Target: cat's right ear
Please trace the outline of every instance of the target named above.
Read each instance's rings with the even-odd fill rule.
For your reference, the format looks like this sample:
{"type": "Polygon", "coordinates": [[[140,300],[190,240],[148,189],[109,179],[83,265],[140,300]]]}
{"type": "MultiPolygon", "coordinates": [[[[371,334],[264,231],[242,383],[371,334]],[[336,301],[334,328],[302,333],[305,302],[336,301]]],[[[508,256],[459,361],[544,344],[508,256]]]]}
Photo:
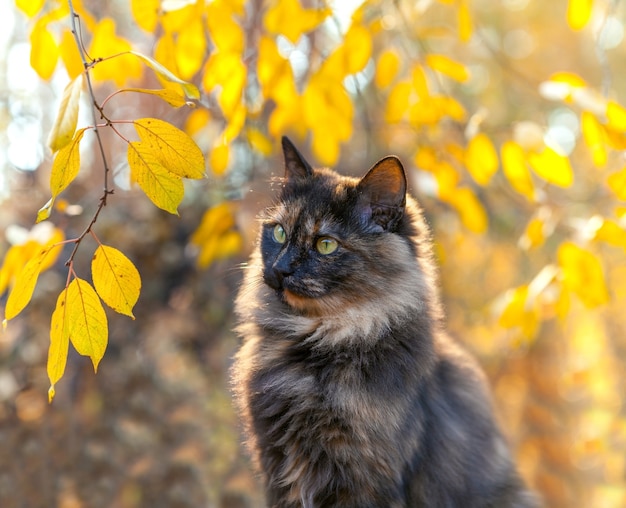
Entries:
{"type": "Polygon", "coordinates": [[[298,179],[303,179],[307,178],[313,174],[313,169],[310,165],[287,137],[283,136],[281,140],[285,164],[285,177],[287,180],[298,179]]]}

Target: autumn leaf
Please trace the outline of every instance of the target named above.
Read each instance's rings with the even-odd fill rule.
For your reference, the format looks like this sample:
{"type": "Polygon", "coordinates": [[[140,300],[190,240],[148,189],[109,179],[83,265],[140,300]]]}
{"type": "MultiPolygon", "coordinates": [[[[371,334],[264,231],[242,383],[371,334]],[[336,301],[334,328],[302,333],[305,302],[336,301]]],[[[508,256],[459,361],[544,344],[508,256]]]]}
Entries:
{"type": "Polygon", "coordinates": [[[585,27],[590,20],[593,4],[593,0],[569,0],[567,12],[567,21],[570,27],[574,30],[579,30],[585,27]]]}
{"type": "Polygon", "coordinates": [[[559,154],[552,148],[545,146],[541,152],[532,152],[528,154],[528,161],[537,176],[552,184],[565,188],[570,186],[573,182],[573,171],[567,156],[559,154]]]}
{"type": "Polygon", "coordinates": [[[45,0],[16,0],[15,2],[17,7],[23,12],[30,18],[34,17],[42,8],[45,3],[45,0]]]}
{"type": "Polygon", "coordinates": [[[473,24],[471,15],[468,3],[468,0],[461,0],[458,6],[457,18],[458,24],[458,31],[459,39],[463,42],[468,42],[471,38],[473,31],[473,24]]]}
{"type": "Polygon", "coordinates": [[[206,11],[206,17],[208,29],[210,36],[219,52],[232,53],[241,55],[244,50],[245,44],[245,35],[240,25],[235,21],[233,17],[237,12],[237,4],[231,0],[216,0],[208,4],[206,11]]]}
{"type": "Polygon", "coordinates": [[[400,58],[397,52],[392,49],[387,49],[379,55],[374,78],[374,83],[380,90],[390,85],[396,76],[400,67],[400,58]]]}
{"type": "Polygon", "coordinates": [[[593,161],[596,166],[601,167],[605,166],[607,161],[607,153],[605,143],[605,134],[602,126],[593,114],[586,111],[583,111],[581,115],[581,126],[583,138],[592,155],[593,161]]]}
{"type": "Polygon", "coordinates": [[[142,152],[151,151],[154,159],[171,173],[182,178],[200,179],[205,177],[205,163],[203,154],[193,140],[183,131],[164,121],[153,118],[141,118],[132,122],[142,142],[142,152]]]}
{"type": "Polygon", "coordinates": [[[40,18],[35,25],[30,35],[31,52],[30,57],[30,65],[42,79],[46,80],[50,79],[56,67],[59,55],[59,47],[53,35],[48,29],[46,19],[40,18]]]}
{"type": "MultiPolygon", "coordinates": [[[[14,286],[16,277],[22,272],[25,265],[33,258],[44,248],[59,245],[64,241],[65,237],[63,231],[49,223],[36,225],[29,231],[25,240],[21,243],[13,245],[9,248],[4,257],[3,263],[0,267],[0,296],[4,293],[9,286],[14,286]]],[[[48,254],[42,262],[39,268],[40,273],[51,267],[56,261],[61,251],[59,247],[48,254]]]]}
{"type": "Polygon", "coordinates": [[[27,262],[23,269],[17,276],[13,288],[9,294],[5,309],[5,323],[17,316],[26,306],[30,301],[40,274],[51,262],[46,258],[50,255],[52,259],[56,259],[60,251],[60,244],[51,244],[41,248],[35,256],[27,262]]]}
{"type": "Polygon", "coordinates": [[[606,108],[606,114],[608,125],[612,129],[619,132],[626,132],[626,108],[614,101],[608,101],[606,108]]]}
{"type": "Polygon", "coordinates": [[[55,200],[58,196],[77,176],[80,168],[80,156],[79,145],[86,128],[82,128],[75,132],[74,136],[70,143],[66,145],[56,153],[52,166],[50,178],[51,199],[38,212],[36,221],[40,222],[49,218],[55,200]]]}
{"type": "Polygon", "coordinates": [[[301,35],[312,30],[316,27],[327,17],[331,14],[331,10],[327,8],[318,10],[316,9],[303,9],[298,0],[283,0],[274,4],[266,13],[263,20],[266,29],[271,33],[278,35],[282,35],[294,44],[297,43],[301,35]]]}
{"type": "Polygon", "coordinates": [[[141,60],[157,73],[158,77],[164,81],[178,85],[182,89],[186,96],[192,99],[200,99],[200,94],[199,90],[194,84],[186,82],[178,77],[161,64],[154,59],[138,52],[134,51],[129,51],[129,54],[133,55],[141,60]]]}
{"type": "Polygon", "coordinates": [[[213,173],[218,176],[223,175],[226,170],[228,166],[230,155],[230,149],[227,143],[220,141],[213,146],[210,153],[209,158],[209,164],[211,168],[213,173]]]}
{"type": "Polygon", "coordinates": [[[191,79],[201,67],[206,58],[206,42],[204,25],[202,17],[194,17],[178,35],[175,47],[175,57],[179,74],[184,79],[191,79]]]}
{"type": "Polygon", "coordinates": [[[70,335],[69,328],[70,324],[68,318],[67,294],[68,292],[66,287],[61,293],[57,299],[56,306],[51,318],[50,335],[50,344],[48,352],[47,367],[47,371],[50,382],[50,387],[48,393],[49,402],[52,402],[55,395],[55,385],[62,377],[65,370],[69,346],[70,335]]]}
{"type": "Polygon", "coordinates": [[[487,185],[497,170],[499,163],[497,153],[491,141],[487,135],[483,133],[479,133],[470,140],[465,155],[465,163],[470,174],[479,185],[483,186],[487,185]]]}
{"type": "Polygon", "coordinates": [[[488,218],[484,208],[472,190],[466,187],[461,187],[450,190],[440,195],[440,198],[454,207],[459,215],[462,223],[467,229],[475,233],[483,234],[487,229],[488,225],[488,218]]]}
{"type": "Polygon", "coordinates": [[[108,340],[108,323],[104,309],[96,292],[88,282],[76,277],[68,286],[65,305],[67,309],[66,314],[70,339],[74,347],[79,354],[91,357],[95,372],[105,352],[108,340]]]}
{"type": "Polygon", "coordinates": [[[513,141],[507,141],[501,145],[501,153],[503,172],[511,186],[515,191],[523,195],[530,201],[534,201],[535,195],[534,185],[526,162],[526,156],[522,147],[513,141]]]}
{"type": "Polygon", "coordinates": [[[138,26],[147,32],[152,33],[155,29],[158,22],[159,9],[161,4],[160,0],[131,0],[130,5],[133,17],[138,26]]]}
{"type": "Polygon", "coordinates": [[[184,197],[184,186],[180,176],[174,174],[165,167],[157,156],[152,146],[139,142],[131,142],[128,146],[127,156],[131,174],[131,179],[136,182],[148,197],[157,207],[176,215],[178,207],[184,197]]]}
{"type": "Polygon", "coordinates": [[[85,70],[80,54],[78,50],[74,36],[69,29],[63,31],[60,44],[59,46],[60,56],[70,79],[73,80],[83,73],[85,70]]]}
{"type": "Polygon", "coordinates": [[[138,79],[142,74],[141,65],[131,55],[132,45],[125,39],[116,34],[115,20],[109,18],[103,18],[94,29],[91,43],[88,53],[91,57],[103,59],[96,64],[91,71],[93,78],[99,81],[112,80],[118,87],[122,87],[127,80],[138,79]]]}
{"type": "Polygon", "coordinates": [[[609,187],[620,200],[626,201],[626,168],[624,168],[610,175],[607,179],[607,183],[609,187]]]}
{"type": "Polygon", "coordinates": [[[207,61],[203,71],[203,87],[208,93],[219,86],[222,89],[219,91],[218,102],[224,114],[227,118],[231,118],[240,106],[243,90],[246,83],[247,75],[247,70],[243,62],[240,54],[233,52],[224,52],[221,51],[212,53],[207,61]]]}
{"type": "Polygon", "coordinates": [[[110,307],[117,312],[128,316],[134,319],[132,310],[139,297],[141,286],[140,274],[134,264],[120,251],[110,246],[100,245],[93,255],[91,267],[93,284],[100,298],[110,307]]]}
{"type": "Polygon", "coordinates": [[[54,123],[48,137],[47,143],[53,152],[56,152],[64,147],[71,141],[74,136],[78,119],[79,106],[79,102],[83,84],[83,73],[75,78],[65,87],[61,101],[61,104],[54,123]]]}
{"type": "Polygon", "coordinates": [[[385,112],[385,122],[389,124],[399,123],[404,118],[409,107],[412,90],[411,83],[404,81],[403,82],[397,83],[391,90],[388,97],[385,112]]]}
{"type": "Polygon", "coordinates": [[[235,221],[233,213],[233,207],[231,203],[224,202],[207,210],[203,216],[200,224],[196,230],[192,235],[190,241],[200,249],[197,260],[197,265],[201,268],[206,269],[213,263],[218,260],[228,258],[240,251],[243,243],[241,235],[235,228],[235,221]]]}
{"type": "Polygon", "coordinates": [[[576,294],[586,307],[593,308],[608,302],[609,297],[605,282],[602,266],[598,258],[591,252],[578,246],[572,242],[565,242],[560,245],[557,253],[563,286],[571,292],[576,294]]]}
{"type": "Polygon", "coordinates": [[[522,285],[507,292],[505,296],[505,303],[504,308],[499,318],[499,325],[506,328],[519,328],[522,335],[525,339],[530,340],[535,337],[539,326],[539,316],[536,307],[529,294],[529,285],[522,285]]]}
{"type": "Polygon", "coordinates": [[[158,89],[132,88],[125,88],[119,91],[125,91],[134,92],[157,96],[165,101],[172,106],[176,108],[183,106],[188,104],[188,103],[184,96],[174,90],[170,89],[158,89]]]}
{"type": "Polygon", "coordinates": [[[466,82],[470,76],[468,69],[462,64],[444,55],[436,54],[428,54],[425,59],[426,63],[430,68],[443,74],[458,82],[466,82]]]}

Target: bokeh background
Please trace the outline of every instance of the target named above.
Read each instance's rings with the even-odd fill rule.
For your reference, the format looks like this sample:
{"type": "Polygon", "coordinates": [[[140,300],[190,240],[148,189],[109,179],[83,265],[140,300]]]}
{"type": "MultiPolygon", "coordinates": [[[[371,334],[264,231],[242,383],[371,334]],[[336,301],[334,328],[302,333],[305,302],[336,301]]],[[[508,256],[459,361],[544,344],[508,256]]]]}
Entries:
{"type": "MultiPolygon", "coordinates": [[[[135,58],[119,56],[93,66],[94,97],[83,91],[78,126],[92,125],[91,101],[95,99],[115,122],[153,116],[177,126],[193,137],[207,158],[207,179],[187,182],[178,217],[159,209],[129,181],[125,142],[107,128],[101,129],[113,193],[93,229],[101,241],[124,252],[139,269],[143,284],[133,320],[108,310],[109,345],[95,375],[91,361],[70,349],[66,370],[49,405],[46,367],[52,310],[66,283],[71,245],[66,245],[54,267],[42,273],[29,306],[0,333],[0,507],[262,507],[261,490],[245,457],[228,387],[228,368],[239,339],[234,335],[232,309],[243,263],[254,245],[257,212],[272,200],[271,178],[282,174],[279,137],[287,133],[313,164],[334,166],[345,174],[362,175],[381,155],[399,154],[433,230],[449,327],[454,336],[478,357],[491,380],[499,416],[526,480],[552,508],[626,506],[626,411],[624,405],[626,357],[626,108],[625,6],[616,0],[499,0],[239,1],[145,0],[100,2],[74,1],[86,55],[94,60],[132,49],[154,58],[203,92],[193,106],[174,108],[157,97],[132,92],[108,95],[127,87],[177,89],[135,58]]],[[[91,220],[102,193],[103,162],[92,137],[81,143],[81,173],[58,200],[49,220],[35,227],[36,213],[50,197],[50,171],[54,155],[46,145],[66,84],[82,71],[66,1],[0,1],[0,254],[0,259],[29,241],[44,243],[54,227],[69,239],[78,237],[91,220]]],[[[74,271],[87,280],[95,242],[88,235],[74,258],[74,271]]],[[[15,274],[7,275],[5,260],[1,315],[15,274]]]]}

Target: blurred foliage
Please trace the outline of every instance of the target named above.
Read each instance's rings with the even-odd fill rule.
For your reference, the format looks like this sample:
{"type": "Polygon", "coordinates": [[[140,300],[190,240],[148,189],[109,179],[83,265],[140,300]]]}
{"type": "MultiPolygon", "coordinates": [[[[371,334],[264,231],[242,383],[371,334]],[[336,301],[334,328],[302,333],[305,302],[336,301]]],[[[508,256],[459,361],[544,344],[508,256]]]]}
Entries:
{"type": "MultiPolygon", "coordinates": [[[[496,404],[508,436],[516,447],[522,473],[552,507],[590,506],[619,507],[626,505],[626,416],[624,409],[626,266],[626,81],[623,4],[612,0],[522,0],[328,1],[142,0],[107,2],[74,1],[88,56],[100,60],[91,73],[97,98],[104,104],[115,93],[115,118],[158,117],[185,130],[207,157],[209,178],[186,183],[178,218],[166,215],[131,188],[128,166],[111,136],[103,135],[103,151],[114,169],[115,192],[97,221],[98,239],[123,251],[140,270],[143,285],[132,323],[112,316],[109,349],[94,378],[81,358],[71,353],[54,404],[45,406],[46,357],[54,298],[65,285],[63,264],[71,254],[66,247],[39,280],[26,316],[14,318],[0,339],[0,441],[8,452],[0,468],[1,506],[258,506],[258,492],[237,449],[238,435],[226,388],[226,370],[236,343],[230,330],[232,299],[239,276],[234,266],[249,252],[255,235],[255,213],[270,201],[269,177],[281,175],[277,138],[291,135],[312,161],[360,176],[379,157],[394,152],[406,163],[413,189],[433,225],[450,330],[479,356],[493,383],[496,404]],[[194,109],[179,107],[188,82],[203,91],[194,109]],[[123,87],[154,92],[118,94],[123,87]],[[32,491],[33,477],[45,488],[32,491]]],[[[82,141],[80,171],[50,209],[50,229],[31,228],[38,210],[49,196],[52,156],[48,154],[34,167],[22,167],[10,153],[3,175],[11,194],[1,204],[0,225],[7,233],[1,247],[0,289],[9,287],[31,257],[50,244],[52,234],[77,237],[98,205],[103,167],[93,141],[82,141]]],[[[83,75],[65,1],[17,2],[15,41],[28,40],[31,66],[43,81],[28,95],[5,84],[10,107],[1,120],[8,125],[21,122],[41,100],[40,139],[53,129],[58,104],[50,111],[50,96],[61,102],[66,84],[83,75]]],[[[90,259],[74,258],[76,273],[89,273],[90,259]]]]}

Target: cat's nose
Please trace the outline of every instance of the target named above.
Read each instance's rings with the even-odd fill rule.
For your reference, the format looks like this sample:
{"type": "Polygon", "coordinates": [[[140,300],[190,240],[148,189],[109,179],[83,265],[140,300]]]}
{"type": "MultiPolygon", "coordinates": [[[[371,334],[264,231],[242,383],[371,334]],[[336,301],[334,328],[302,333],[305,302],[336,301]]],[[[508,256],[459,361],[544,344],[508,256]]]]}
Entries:
{"type": "Polygon", "coordinates": [[[269,270],[266,270],[265,277],[265,282],[272,288],[278,290],[283,288],[283,282],[286,277],[293,274],[294,270],[291,261],[287,259],[283,256],[277,260],[269,270]]]}

